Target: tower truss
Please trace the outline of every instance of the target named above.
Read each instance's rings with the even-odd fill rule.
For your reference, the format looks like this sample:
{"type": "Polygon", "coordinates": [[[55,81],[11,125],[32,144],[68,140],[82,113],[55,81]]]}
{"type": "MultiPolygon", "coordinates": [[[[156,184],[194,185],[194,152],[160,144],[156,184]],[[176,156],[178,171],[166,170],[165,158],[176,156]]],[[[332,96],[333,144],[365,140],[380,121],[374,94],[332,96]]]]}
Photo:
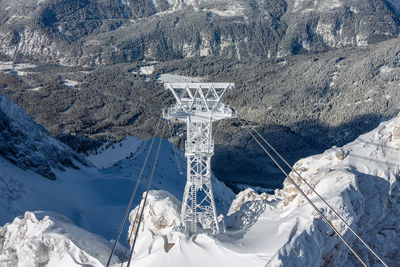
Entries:
{"type": "Polygon", "coordinates": [[[181,213],[181,220],[185,225],[186,229],[193,233],[197,233],[199,224],[204,229],[211,229],[215,232],[219,232],[219,228],[212,187],[211,182],[211,158],[214,153],[214,143],[212,139],[212,122],[222,119],[230,118],[234,118],[234,112],[229,106],[222,103],[222,99],[227,91],[234,87],[234,83],[164,83],[165,90],[170,90],[178,102],[163,112],[163,118],[170,120],[175,119],[187,125],[187,135],[185,143],[185,156],[187,159],[187,180],[183,197],[181,213]]]}

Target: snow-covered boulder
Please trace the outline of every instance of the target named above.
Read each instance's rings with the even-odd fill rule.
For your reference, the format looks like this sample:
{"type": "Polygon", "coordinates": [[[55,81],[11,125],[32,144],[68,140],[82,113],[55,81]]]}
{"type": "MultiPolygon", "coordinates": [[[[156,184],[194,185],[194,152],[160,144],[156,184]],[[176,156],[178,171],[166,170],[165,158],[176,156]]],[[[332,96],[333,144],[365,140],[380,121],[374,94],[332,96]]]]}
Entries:
{"type": "Polygon", "coordinates": [[[267,200],[272,196],[264,192],[260,194],[258,194],[251,188],[247,188],[237,194],[234,200],[233,200],[228,212],[228,216],[239,210],[243,205],[244,204],[250,201],[254,201],[259,200],[257,201],[263,200],[267,200]]]}
{"type": "MultiPolygon", "coordinates": [[[[81,266],[87,266],[100,267],[104,265],[108,258],[110,251],[107,241],[76,226],[65,217],[54,213],[45,213],[51,215],[49,216],[42,212],[26,212],[23,218],[15,218],[13,222],[5,225],[0,228],[0,266],[27,267],[50,266],[64,266],[68,267],[81,266]]],[[[111,263],[117,263],[118,259],[114,256],[111,263]]]]}
{"type": "Polygon", "coordinates": [[[235,230],[243,229],[251,227],[257,220],[260,215],[264,212],[266,206],[266,202],[274,198],[270,195],[264,192],[258,195],[252,188],[247,188],[237,194],[235,199],[232,202],[231,206],[225,219],[225,226],[228,231],[235,230]]]}
{"type": "MultiPolygon", "coordinates": [[[[151,190],[149,193],[144,210],[143,215],[138,234],[139,237],[136,242],[135,247],[135,253],[136,257],[142,257],[149,254],[153,251],[161,248],[167,251],[174,245],[176,237],[179,227],[181,227],[180,214],[181,203],[172,195],[166,191],[158,190],[151,190]]],[[[130,228],[129,229],[130,243],[132,246],[134,235],[136,231],[136,227],[142,207],[139,205],[129,213],[130,228]]]]}

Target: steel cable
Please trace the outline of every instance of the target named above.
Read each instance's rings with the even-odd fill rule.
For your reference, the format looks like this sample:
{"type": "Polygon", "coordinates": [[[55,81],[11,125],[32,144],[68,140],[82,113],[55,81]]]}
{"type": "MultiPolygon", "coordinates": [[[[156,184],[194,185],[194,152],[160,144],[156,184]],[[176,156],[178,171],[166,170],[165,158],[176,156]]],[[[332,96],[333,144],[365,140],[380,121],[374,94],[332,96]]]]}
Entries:
{"type": "MultiPolygon", "coordinates": [[[[132,229],[129,235],[128,239],[128,243],[126,247],[125,248],[123,258],[121,262],[121,267],[123,267],[123,264],[125,260],[126,254],[128,250],[128,248],[130,245],[130,241],[132,238],[132,236],[134,231],[133,230],[133,226],[132,229]]],[[[139,211],[141,207],[142,201],[139,204],[139,205],[135,215],[135,220],[134,218],[133,224],[136,224],[136,222],[138,219],[139,211]]]]}
{"type": "MultiPolygon", "coordinates": [[[[309,203],[314,209],[326,222],[342,241],[357,258],[363,265],[363,266],[368,267],[368,266],[357,253],[344,238],[340,233],[333,225],[329,220],[315,205],[300,188],[288,174],[275,159],[252,133],[246,128],[245,127],[246,130],[253,138],[264,151],[278,167],[286,176],[289,180],[296,188],[309,203]]],[[[237,117],[237,118],[243,126],[245,126],[239,117],[237,117]]]]}
{"type": "Polygon", "coordinates": [[[159,125],[161,121],[161,116],[159,120],[157,123],[156,127],[156,131],[155,131],[145,159],[142,166],[141,170],[139,174],[135,185],[134,190],[133,190],[122,220],[115,240],[108,260],[106,266],[107,267],[109,267],[113,254],[120,237],[122,230],[124,226],[130,209],[135,195],[139,184],[141,180],[143,173],[149,157],[158,129],[160,125],[159,125]]]}
{"type": "MultiPolygon", "coordinates": [[[[131,262],[138,234],[142,218],[143,218],[144,209],[146,204],[147,199],[150,187],[153,177],[158,158],[161,145],[163,139],[161,137],[158,146],[156,154],[153,162],[150,176],[147,185],[145,196],[142,198],[143,204],[141,208],[141,211],[136,229],[134,238],[133,243],[131,246],[131,249],[128,262],[127,267],[129,267],[131,262]]],[[[163,127],[161,136],[163,135],[165,124],[163,127]]],[[[133,226],[131,231],[135,230],[133,226]]]]}
{"type": "MultiPolygon", "coordinates": [[[[329,209],[333,211],[334,213],[347,227],[362,243],[385,267],[388,267],[388,264],[378,255],[376,251],[367,244],[360,235],[358,235],[355,231],[335,209],[316,191],[314,187],[309,184],[295,169],[290,165],[276,149],[261,135],[255,128],[251,126],[252,130],[254,130],[257,134],[280,159],[306,184],[329,208],[329,209]]],[[[240,120],[244,120],[246,123],[250,125],[248,121],[243,118],[243,117],[240,119],[238,114],[236,114],[238,119],[240,120]]]]}

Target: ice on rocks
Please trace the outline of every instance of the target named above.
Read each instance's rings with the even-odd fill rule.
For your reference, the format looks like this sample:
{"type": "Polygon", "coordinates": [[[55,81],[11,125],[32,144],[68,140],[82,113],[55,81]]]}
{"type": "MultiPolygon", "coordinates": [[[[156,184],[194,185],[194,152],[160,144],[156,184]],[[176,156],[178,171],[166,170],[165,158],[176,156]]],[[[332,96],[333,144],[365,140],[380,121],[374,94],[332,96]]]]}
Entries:
{"type": "MultiPolygon", "coordinates": [[[[150,253],[156,249],[161,248],[167,250],[169,244],[174,244],[178,230],[181,226],[180,213],[181,203],[171,194],[162,190],[153,190],[149,192],[147,200],[138,234],[140,237],[135,245],[135,249],[136,255],[143,256],[150,253]]],[[[136,226],[138,222],[143,203],[143,200],[142,203],[130,212],[129,217],[130,226],[129,231],[129,236],[131,236],[130,244],[132,245],[134,236],[136,231],[136,226]]]]}
{"type": "MultiPolygon", "coordinates": [[[[34,267],[41,266],[84,266],[101,267],[105,262],[110,252],[107,241],[76,226],[65,217],[54,213],[45,213],[51,215],[45,215],[41,212],[26,212],[24,217],[16,217],[12,223],[7,224],[0,228],[0,266],[34,267]]],[[[114,256],[111,263],[117,263],[118,259],[114,256]]]]}

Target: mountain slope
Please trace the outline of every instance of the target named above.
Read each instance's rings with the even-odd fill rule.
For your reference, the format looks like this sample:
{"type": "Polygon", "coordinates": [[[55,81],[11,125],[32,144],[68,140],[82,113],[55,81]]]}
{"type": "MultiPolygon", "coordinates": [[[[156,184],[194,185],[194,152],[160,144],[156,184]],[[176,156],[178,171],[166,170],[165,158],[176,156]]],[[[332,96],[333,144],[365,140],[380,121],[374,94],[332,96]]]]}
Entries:
{"type": "MultiPolygon", "coordinates": [[[[124,211],[128,202],[150,145],[150,141],[145,142],[135,138],[129,138],[115,145],[88,157],[84,160],[78,157],[83,162],[93,161],[101,170],[88,163],[87,166],[79,163],[80,169],[65,164],[65,158],[71,155],[77,155],[68,148],[52,137],[40,126],[33,122],[20,107],[10,101],[5,97],[1,97],[0,108],[6,112],[5,123],[6,128],[1,129],[0,135],[7,141],[1,143],[5,149],[1,151],[7,156],[0,155],[0,192],[0,225],[8,222],[27,211],[35,211],[40,210],[56,212],[67,217],[80,227],[109,239],[114,238],[124,211]],[[41,170],[46,168],[47,164],[53,168],[49,167],[56,180],[46,179],[41,175],[41,170]],[[35,164],[31,166],[31,158],[35,164]]],[[[176,160],[180,161],[180,166],[186,166],[183,162],[184,158],[182,154],[174,156],[174,149],[169,142],[163,139],[157,170],[154,175],[152,189],[166,189],[178,198],[182,198],[185,182],[185,168],[178,169],[176,160]]],[[[219,214],[226,212],[234,195],[224,184],[213,177],[213,184],[217,194],[216,201],[219,214]]],[[[150,172],[149,161],[139,185],[137,196],[146,189],[146,179],[150,172]]],[[[136,196],[134,204],[140,202],[136,196]]]]}
{"type": "Polygon", "coordinates": [[[57,178],[51,168],[56,168],[62,170],[66,167],[78,168],[78,164],[87,164],[83,158],[74,152],[69,147],[53,138],[43,127],[33,122],[32,118],[25,113],[22,108],[10,101],[7,96],[0,94],[0,155],[11,161],[20,168],[33,170],[46,177],[52,179],[57,178]]]}
{"type": "MultiPolygon", "coordinates": [[[[287,179],[282,190],[276,190],[273,195],[264,194],[259,195],[249,188],[238,194],[232,205],[225,222],[226,232],[213,238],[205,234],[199,234],[188,240],[177,229],[179,214],[178,205],[168,204],[169,195],[154,192],[143,220],[136,249],[135,266],[205,266],[232,266],[235,262],[253,266],[359,266],[359,262],[350,252],[322,219],[305,200],[287,179]],[[163,219],[158,210],[165,210],[163,219]],[[158,224],[159,220],[165,223],[158,224]]],[[[396,266],[400,259],[400,229],[397,221],[400,215],[400,165],[398,161],[400,154],[400,116],[394,119],[380,124],[378,128],[360,137],[353,142],[342,147],[329,149],[322,154],[309,157],[298,161],[294,167],[335,209],[387,262],[391,266],[396,266]]],[[[380,266],[376,258],[346,229],[344,225],[301,180],[292,173],[290,175],[344,236],[347,240],[370,266],[380,266]]],[[[131,214],[132,223],[135,214],[134,210],[131,214]]]]}
{"type": "Polygon", "coordinates": [[[397,36],[398,32],[398,18],[390,2],[371,0],[366,1],[356,0],[315,1],[281,0],[277,1],[265,0],[243,1],[245,0],[191,1],[187,0],[173,1],[160,0],[120,1],[103,0],[71,1],[60,0],[48,1],[18,0],[20,1],[1,1],[0,6],[3,27],[0,27],[0,52],[13,57],[22,55],[45,61],[58,62],[65,65],[92,65],[139,61],[144,59],[161,61],[199,56],[221,56],[233,58],[260,57],[280,57],[288,55],[348,46],[363,46],[397,36]]]}

